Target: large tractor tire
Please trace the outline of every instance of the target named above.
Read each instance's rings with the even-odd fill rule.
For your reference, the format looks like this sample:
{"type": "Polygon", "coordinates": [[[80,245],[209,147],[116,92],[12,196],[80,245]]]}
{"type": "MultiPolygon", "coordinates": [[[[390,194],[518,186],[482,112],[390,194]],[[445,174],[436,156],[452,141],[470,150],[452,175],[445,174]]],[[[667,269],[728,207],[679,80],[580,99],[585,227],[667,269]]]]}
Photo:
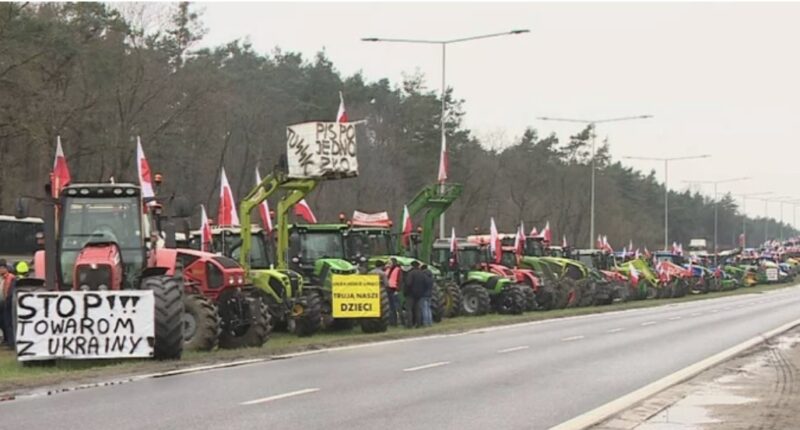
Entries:
{"type": "Polygon", "coordinates": [[[522,289],[516,285],[509,285],[504,288],[503,291],[498,294],[494,301],[494,307],[496,312],[500,314],[505,314],[518,315],[523,313],[526,307],[526,300],[522,289]]]}
{"type": "Polygon", "coordinates": [[[444,294],[442,288],[439,284],[434,284],[432,293],[431,302],[431,310],[433,322],[441,322],[445,312],[444,305],[444,294]]]}
{"type": "Polygon", "coordinates": [[[322,320],[321,312],[322,304],[322,299],[318,291],[309,290],[300,301],[295,303],[290,311],[292,312],[290,325],[293,332],[301,337],[311,336],[319,331],[321,326],[322,320]]]}
{"type": "Polygon", "coordinates": [[[561,309],[566,308],[573,308],[579,306],[581,299],[581,288],[577,285],[573,279],[565,278],[559,282],[561,289],[559,308],[561,309]]]}
{"type": "Polygon", "coordinates": [[[381,288],[380,301],[380,317],[376,318],[361,319],[361,330],[365,333],[380,333],[388,330],[390,319],[390,306],[387,291],[383,288],[381,288]]]}
{"type": "Polygon", "coordinates": [[[184,349],[190,351],[211,351],[217,346],[219,337],[220,323],[216,308],[213,303],[201,294],[189,293],[184,293],[183,302],[184,308],[184,312],[182,317],[183,327],[184,349]]]}
{"type": "Polygon", "coordinates": [[[461,294],[461,314],[465,316],[479,316],[484,315],[490,311],[491,306],[490,297],[487,290],[482,285],[475,283],[468,283],[462,287],[461,294]]]}
{"type": "Polygon", "coordinates": [[[247,296],[243,294],[238,294],[237,303],[231,302],[226,305],[221,304],[220,313],[222,320],[221,324],[222,328],[219,341],[220,348],[227,349],[235,349],[247,347],[260,347],[267,342],[271,333],[271,317],[267,306],[262,302],[260,297],[253,295],[247,296]],[[226,307],[236,307],[231,309],[226,307]],[[244,321],[238,319],[247,319],[244,321]]]}
{"type": "Polygon", "coordinates": [[[153,276],[144,278],[139,289],[153,291],[155,303],[155,326],[154,357],[159,360],[180,359],[182,354],[184,345],[183,328],[183,316],[184,312],[183,297],[183,287],[181,279],[168,276],[153,276]]]}
{"type": "Polygon", "coordinates": [[[631,300],[631,290],[627,283],[616,281],[612,283],[612,303],[623,303],[631,300]]]}
{"type": "Polygon", "coordinates": [[[538,307],[536,298],[536,294],[531,286],[527,284],[519,284],[519,287],[522,291],[525,298],[525,311],[535,311],[538,307]]]}
{"type": "Polygon", "coordinates": [[[536,293],[536,300],[537,308],[543,310],[551,310],[557,308],[559,302],[557,285],[555,286],[549,282],[544,285],[540,285],[539,289],[536,293]]]}
{"type": "Polygon", "coordinates": [[[586,307],[593,306],[596,302],[597,289],[597,285],[592,281],[588,279],[585,279],[577,282],[580,288],[580,300],[578,304],[579,307],[586,307]]]}
{"type": "Polygon", "coordinates": [[[446,318],[453,318],[459,316],[461,313],[462,291],[458,284],[448,280],[444,285],[443,292],[443,304],[444,312],[443,316],[446,318]]]}

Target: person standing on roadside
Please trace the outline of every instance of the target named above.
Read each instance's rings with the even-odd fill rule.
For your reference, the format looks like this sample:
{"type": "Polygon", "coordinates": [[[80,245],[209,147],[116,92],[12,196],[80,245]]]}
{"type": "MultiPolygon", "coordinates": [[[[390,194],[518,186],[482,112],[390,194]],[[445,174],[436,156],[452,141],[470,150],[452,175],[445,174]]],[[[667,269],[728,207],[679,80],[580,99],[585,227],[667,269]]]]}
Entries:
{"type": "Polygon", "coordinates": [[[411,262],[411,268],[404,276],[403,290],[405,301],[405,324],[406,328],[411,328],[418,327],[421,322],[421,318],[419,310],[419,302],[421,298],[424,287],[424,276],[420,270],[419,262],[415,260],[411,262]]]}
{"type": "Polygon", "coordinates": [[[432,317],[431,301],[434,284],[433,274],[432,273],[426,264],[423,264],[420,271],[424,282],[419,302],[421,321],[422,327],[427,327],[432,326],[433,322],[432,317]]]}
{"type": "MultiPolygon", "coordinates": [[[[368,272],[371,274],[378,274],[380,282],[380,287],[381,291],[386,291],[387,295],[391,295],[389,285],[389,280],[387,274],[385,270],[385,263],[382,261],[376,261],[375,268],[368,272]]],[[[391,305],[391,298],[389,299],[390,305],[390,324],[393,315],[391,305]]]]}
{"type": "MultiPolygon", "coordinates": [[[[390,320],[389,322],[391,326],[398,326],[398,298],[397,296],[402,272],[402,268],[398,263],[396,258],[392,257],[390,260],[390,264],[385,269],[388,285],[387,293],[389,302],[390,312],[390,320]]],[[[383,265],[381,261],[382,267],[383,269],[383,265]]]]}
{"type": "Polygon", "coordinates": [[[14,337],[12,319],[11,313],[12,307],[11,293],[14,285],[15,279],[14,275],[10,272],[6,259],[0,259],[0,326],[3,332],[3,343],[10,347],[14,347],[14,337]]]}

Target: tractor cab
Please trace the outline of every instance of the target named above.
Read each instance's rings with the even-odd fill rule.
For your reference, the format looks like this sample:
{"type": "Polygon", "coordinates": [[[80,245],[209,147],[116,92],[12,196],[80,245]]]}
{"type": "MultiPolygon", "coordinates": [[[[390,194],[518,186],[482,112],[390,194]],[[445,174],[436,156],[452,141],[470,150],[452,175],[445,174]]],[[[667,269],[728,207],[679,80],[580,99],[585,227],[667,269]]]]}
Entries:
{"type": "Polygon", "coordinates": [[[662,251],[657,251],[652,254],[656,262],[667,261],[677,265],[681,266],[687,263],[687,259],[683,255],[662,251]]]}
{"type": "Polygon", "coordinates": [[[150,240],[147,217],[143,214],[139,188],[131,184],[75,184],[62,190],[58,244],[59,288],[63,290],[79,289],[83,291],[133,288],[146,264],[147,252],[145,242],[150,240]]]}
{"type": "MultiPolygon", "coordinates": [[[[266,231],[254,225],[251,229],[251,245],[249,255],[249,260],[250,268],[257,270],[272,268],[275,260],[274,251],[274,243],[270,238],[266,231]]],[[[211,247],[210,251],[225,256],[239,262],[242,245],[241,227],[228,227],[212,226],[211,230],[212,236],[211,247]]],[[[191,232],[188,244],[188,248],[199,250],[201,247],[201,233],[198,229],[191,232]]]]}
{"type": "Polygon", "coordinates": [[[289,249],[290,267],[314,283],[321,283],[325,281],[328,273],[343,274],[351,274],[356,273],[356,268],[346,260],[345,239],[348,234],[348,226],[344,224],[293,224],[289,230],[289,249]]]}
{"type": "Polygon", "coordinates": [[[579,249],[577,250],[573,250],[571,254],[573,258],[586,266],[596,270],[605,271],[613,270],[616,266],[616,259],[615,255],[604,252],[598,249],[579,249]]]}

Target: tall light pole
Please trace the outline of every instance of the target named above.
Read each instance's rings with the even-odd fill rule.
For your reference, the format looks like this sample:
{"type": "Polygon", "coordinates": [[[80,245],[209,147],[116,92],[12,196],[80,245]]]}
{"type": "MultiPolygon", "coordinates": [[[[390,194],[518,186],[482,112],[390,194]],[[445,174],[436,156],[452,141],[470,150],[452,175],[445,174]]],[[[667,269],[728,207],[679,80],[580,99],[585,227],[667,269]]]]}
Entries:
{"type": "Polygon", "coordinates": [[[751,179],[748,177],[740,177],[736,178],[733,178],[721,180],[709,181],[686,181],[688,182],[702,184],[713,184],[714,188],[714,258],[715,266],[717,265],[718,255],[718,205],[718,185],[722,183],[727,183],[741,181],[751,179]]]}
{"type": "Polygon", "coordinates": [[[743,194],[739,195],[742,199],[742,211],[743,215],[742,228],[742,234],[744,238],[742,245],[742,249],[746,248],[747,234],[746,226],[747,220],[746,206],[746,202],[748,197],[755,197],[768,195],[773,193],[768,191],[766,192],[762,192],[743,194]]]}
{"type": "Polygon", "coordinates": [[[780,205],[780,231],[779,238],[782,244],[784,239],[783,230],[784,225],[783,212],[783,204],[796,204],[796,199],[790,196],[779,197],[780,200],[777,200],[780,205]],[[782,200],[784,199],[791,199],[789,200],[782,200]]]}
{"type": "MultiPolygon", "coordinates": [[[[367,42],[411,43],[416,44],[441,45],[442,63],[441,75],[442,79],[441,98],[441,116],[440,120],[441,138],[441,150],[440,157],[446,157],[446,131],[445,126],[446,118],[446,49],[447,45],[475,40],[528,33],[529,29],[518,29],[505,32],[479,35],[455,39],[443,40],[406,39],[370,37],[360,39],[367,42]]],[[[443,212],[440,217],[440,238],[445,237],[445,215],[443,212]]],[[[439,178],[440,186],[440,192],[444,193],[444,185],[446,177],[439,178]]],[[[445,161],[441,158],[440,165],[445,161]]]]}
{"type": "Polygon", "coordinates": [[[594,239],[595,229],[595,171],[596,162],[595,158],[596,138],[596,125],[602,123],[646,119],[652,118],[652,115],[640,115],[634,116],[594,120],[588,119],[559,118],[551,117],[538,117],[537,119],[545,121],[553,121],[577,123],[588,125],[591,130],[591,170],[590,225],[590,229],[588,247],[591,248],[594,239]]]}
{"type": "Polygon", "coordinates": [[[668,169],[670,161],[676,161],[698,159],[711,157],[707,154],[702,155],[675,157],[651,157],[629,156],[624,156],[623,159],[654,161],[664,161],[664,186],[665,190],[664,197],[664,250],[668,250],[668,198],[669,194],[668,183],[668,169]]]}

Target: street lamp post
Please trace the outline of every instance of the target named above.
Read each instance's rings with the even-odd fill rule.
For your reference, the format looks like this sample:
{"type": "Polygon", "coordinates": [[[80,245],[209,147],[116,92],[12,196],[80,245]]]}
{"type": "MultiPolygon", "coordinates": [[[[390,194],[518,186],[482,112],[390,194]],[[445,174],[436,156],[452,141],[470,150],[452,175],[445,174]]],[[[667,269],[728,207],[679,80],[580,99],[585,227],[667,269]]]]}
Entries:
{"type": "MultiPolygon", "coordinates": [[[[404,39],[370,37],[361,39],[362,41],[367,42],[411,43],[416,44],[441,45],[442,63],[441,75],[442,79],[441,98],[441,116],[440,120],[441,138],[441,152],[440,157],[444,156],[446,152],[446,131],[445,127],[446,103],[445,99],[446,95],[446,45],[482,39],[527,33],[529,29],[518,29],[505,32],[480,35],[463,38],[444,40],[404,39]]],[[[443,212],[440,217],[440,238],[445,237],[445,215],[443,212]]],[[[444,182],[446,178],[440,179],[440,192],[444,194],[444,182]]]]}
{"type": "Polygon", "coordinates": [[[738,178],[734,178],[721,180],[711,181],[687,181],[687,182],[703,184],[713,184],[714,188],[714,261],[716,267],[718,260],[718,205],[718,185],[722,183],[727,183],[746,180],[751,178],[747,177],[740,177],[738,178]]]}
{"type": "Polygon", "coordinates": [[[742,234],[744,238],[742,245],[742,249],[746,248],[747,235],[746,224],[747,222],[746,203],[747,198],[750,197],[762,196],[772,194],[772,192],[758,192],[756,193],[743,194],[739,196],[742,198],[742,211],[743,215],[742,228],[742,234]]]}
{"type": "Polygon", "coordinates": [[[591,129],[591,163],[590,220],[590,229],[588,246],[591,247],[595,232],[595,188],[596,162],[595,158],[596,138],[596,125],[600,123],[604,123],[633,120],[646,119],[652,118],[652,115],[640,115],[634,116],[595,120],[566,118],[544,117],[538,117],[537,119],[545,121],[553,121],[577,123],[588,125],[591,129]]]}
{"type": "Polygon", "coordinates": [[[668,250],[668,198],[669,194],[668,183],[668,169],[670,161],[675,161],[697,159],[711,157],[707,154],[702,154],[704,155],[676,157],[650,157],[628,156],[624,156],[623,159],[654,161],[664,161],[664,185],[665,189],[664,198],[664,250],[668,250]]]}

